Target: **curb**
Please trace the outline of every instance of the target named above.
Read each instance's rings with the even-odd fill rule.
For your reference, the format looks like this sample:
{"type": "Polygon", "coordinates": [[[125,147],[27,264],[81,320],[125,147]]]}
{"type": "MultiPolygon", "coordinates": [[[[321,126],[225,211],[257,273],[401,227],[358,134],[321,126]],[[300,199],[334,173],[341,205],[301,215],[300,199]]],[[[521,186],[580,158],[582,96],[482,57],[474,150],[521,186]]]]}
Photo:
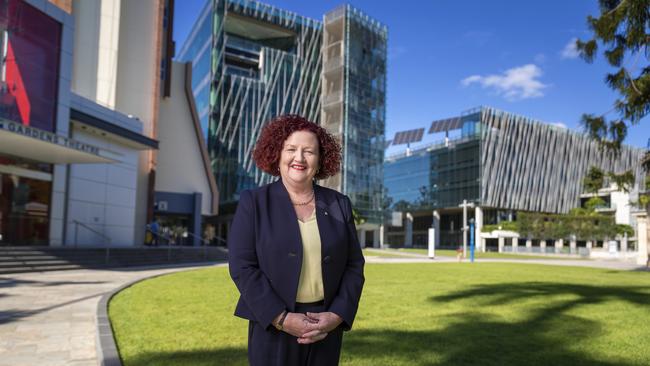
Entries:
{"type": "Polygon", "coordinates": [[[96,332],[96,349],[98,365],[103,366],[122,366],[122,364],[115,340],[112,326],[108,314],[108,305],[113,296],[122,291],[140,282],[162,276],[186,271],[199,269],[205,267],[220,266],[228,263],[226,262],[217,262],[208,264],[203,263],[189,264],[193,267],[158,274],[142,278],[132,281],[104,294],[99,301],[96,312],[97,331],[96,332]]]}

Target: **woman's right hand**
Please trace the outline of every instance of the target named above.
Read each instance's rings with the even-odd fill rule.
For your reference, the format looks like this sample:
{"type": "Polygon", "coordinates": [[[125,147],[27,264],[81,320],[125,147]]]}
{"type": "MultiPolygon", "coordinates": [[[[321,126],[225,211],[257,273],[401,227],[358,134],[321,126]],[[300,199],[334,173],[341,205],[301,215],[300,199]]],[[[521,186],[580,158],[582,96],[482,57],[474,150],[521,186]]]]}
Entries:
{"type": "Polygon", "coordinates": [[[308,317],[304,314],[300,313],[295,313],[289,312],[286,317],[283,323],[283,331],[287,332],[295,337],[299,338],[306,333],[312,329],[308,326],[316,322],[316,321],[308,317]]]}

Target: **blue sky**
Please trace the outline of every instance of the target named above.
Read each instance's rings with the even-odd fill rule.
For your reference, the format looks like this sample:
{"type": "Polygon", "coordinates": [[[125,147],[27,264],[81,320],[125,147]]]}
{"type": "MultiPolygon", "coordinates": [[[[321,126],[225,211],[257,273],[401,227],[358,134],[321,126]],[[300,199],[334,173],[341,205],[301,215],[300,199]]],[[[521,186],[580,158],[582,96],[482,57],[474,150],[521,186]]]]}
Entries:
{"type": "MultiPolygon", "coordinates": [[[[584,62],[567,45],[577,38],[587,39],[590,35],[586,23],[587,14],[598,15],[597,0],[548,1],[494,0],[435,1],[413,0],[391,1],[352,0],[348,2],[389,27],[386,138],[391,140],[397,131],[429,126],[431,121],[459,115],[462,111],[481,105],[485,105],[578,130],[582,113],[602,114],[610,110],[616,95],[603,82],[606,72],[611,71],[600,54],[592,65],[584,62]]],[[[174,36],[179,50],[206,0],[176,1],[174,36]]],[[[322,21],[322,15],[340,5],[340,1],[273,0],[265,2],[322,21]]],[[[626,144],[644,148],[650,137],[650,118],[646,117],[640,124],[629,129],[626,144]]],[[[425,141],[439,140],[440,136],[425,135],[425,141]]],[[[615,118],[615,111],[607,115],[615,118]]]]}

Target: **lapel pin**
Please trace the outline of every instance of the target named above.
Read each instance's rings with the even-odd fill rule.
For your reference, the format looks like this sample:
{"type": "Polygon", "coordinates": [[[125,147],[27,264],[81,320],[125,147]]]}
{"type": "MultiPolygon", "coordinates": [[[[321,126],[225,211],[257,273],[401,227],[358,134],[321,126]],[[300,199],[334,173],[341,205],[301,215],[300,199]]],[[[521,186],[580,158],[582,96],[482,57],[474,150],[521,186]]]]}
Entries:
{"type": "Polygon", "coordinates": [[[325,213],[323,214],[328,215],[328,212],[326,211],[323,212],[325,213]]]}

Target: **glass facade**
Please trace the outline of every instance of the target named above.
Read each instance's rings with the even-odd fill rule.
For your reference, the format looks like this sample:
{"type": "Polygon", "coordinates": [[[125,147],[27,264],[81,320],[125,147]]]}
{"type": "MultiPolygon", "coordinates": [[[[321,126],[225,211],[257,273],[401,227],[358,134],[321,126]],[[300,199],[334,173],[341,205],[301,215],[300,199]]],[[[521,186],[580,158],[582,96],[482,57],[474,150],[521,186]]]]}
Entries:
{"type": "Polygon", "coordinates": [[[391,207],[397,211],[402,211],[414,207],[420,207],[429,208],[430,204],[429,200],[431,168],[431,154],[425,150],[415,152],[410,156],[406,156],[402,158],[393,160],[387,160],[384,166],[384,184],[388,202],[387,206],[391,207]]]}
{"type": "Polygon", "coordinates": [[[430,155],[430,167],[429,171],[430,177],[429,192],[425,193],[430,197],[430,207],[436,208],[447,207],[456,207],[466,199],[471,202],[478,202],[480,196],[479,192],[480,182],[479,176],[480,162],[480,139],[474,139],[453,144],[453,147],[431,150],[430,155]]]}
{"type": "Polygon", "coordinates": [[[383,161],[385,142],[385,106],[386,84],[387,32],[386,27],[372,20],[356,9],[346,5],[346,42],[344,42],[345,52],[346,79],[344,117],[344,147],[343,192],[349,196],[361,216],[368,222],[379,224],[383,216],[381,209],[383,185],[383,161]]]}
{"type": "MultiPolygon", "coordinates": [[[[62,28],[61,24],[25,2],[18,0],[5,0],[0,7],[0,99],[0,119],[4,119],[51,132],[56,131],[56,120],[60,48],[62,28]]],[[[49,245],[50,207],[52,192],[52,165],[34,162],[13,156],[0,155],[0,245],[49,245]]]]}
{"type": "Polygon", "coordinates": [[[275,178],[261,172],[252,161],[252,151],[262,128],[267,121],[280,114],[298,114],[324,126],[340,139],[344,152],[343,172],[335,178],[321,183],[349,195],[354,206],[367,222],[379,223],[381,214],[385,117],[386,51],[387,28],[347,5],[325,15],[325,23],[259,2],[247,0],[212,0],[204,9],[179,55],[180,60],[193,62],[193,90],[201,123],[205,130],[213,169],[220,192],[221,211],[226,214],[237,203],[239,191],[272,182],[275,178]],[[332,15],[340,18],[336,44],[328,50],[338,50],[338,57],[335,61],[323,46],[324,39],[332,40],[323,29],[332,15]],[[206,29],[211,29],[209,71],[205,66],[206,29]],[[338,72],[339,83],[332,85],[322,74],[338,72]],[[329,112],[332,108],[340,111],[333,125],[329,112]],[[337,61],[336,68],[323,69],[323,63],[337,61]],[[206,75],[210,81],[206,89],[204,85],[206,75]]]}
{"type": "Polygon", "coordinates": [[[52,164],[37,163],[17,158],[0,155],[0,245],[48,245],[49,233],[49,224],[52,184],[51,180],[52,164]]]}
{"type": "Polygon", "coordinates": [[[221,207],[234,205],[238,200],[238,194],[242,190],[268,183],[276,179],[258,170],[251,158],[254,145],[264,124],[273,117],[283,114],[299,114],[319,124],[319,110],[321,26],[319,22],[254,1],[214,1],[213,6],[214,36],[212,54],[212,78],[209,102],[208,148],[220,193],[221,207]]]}
{"type": "Polygon", "coordinates": [[[207,138],[208,134],[209,118],[209,104],[211,77],[212,35],[213,30],[212,1],[208,0],[199,17],[177,57],[179,61],[192,63],[192,75],[191,86],[197,109],[203,134],[207,138]]]}
{"type": "Polygon", "coordinates": [[[480,138],[459,140],[461,142],[452,142],[449,147],[425,148],[414,152],[409,156],[405,155],[387,159],[384,165],[384,182],[391,207],[399,212],[408,209],[429,209],[456,207],[465,199],[472,202],[479,202],[480,196],[480,138]]]}
{"type": "Polygon", "coordinates": [[[51,132],[55,131],[61,28],[60,24],[35,8],[20,0],[6,0],[1,6],[3,11],[0,11],[0,50],[3,54],[0,58],[0,118],[39,128],[51,132]]]}
{"type": "Polygon", "coordinates": [[[340,138],[343,149],[342,175],[326,180],[325,185],[343,192],[349,196],[359,214],[367,223],[378,224],[382,222],[383,167],[385,119],[387,28],[351,6],[344,5],[324,15],[324,23],[322,121],[324,127],[340,138]]]}

